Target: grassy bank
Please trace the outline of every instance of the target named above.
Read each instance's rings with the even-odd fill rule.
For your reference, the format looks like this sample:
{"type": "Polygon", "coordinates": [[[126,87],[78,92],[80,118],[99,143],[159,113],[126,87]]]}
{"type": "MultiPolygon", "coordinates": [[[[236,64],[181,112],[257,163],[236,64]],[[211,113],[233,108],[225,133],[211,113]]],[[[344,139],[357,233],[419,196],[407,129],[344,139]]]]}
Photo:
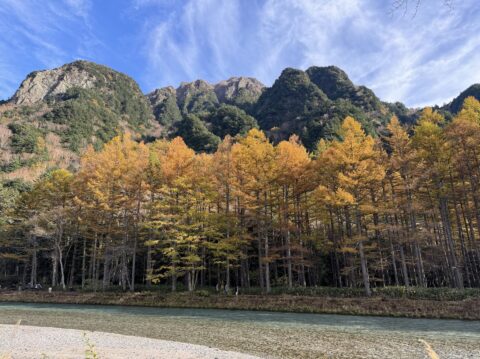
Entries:
{"type": "Polygon", "coordinates": [[[0,302],[58,303],[73,304],[126,305],[161,307],[230,309],[318,313],[389,316],[396,317],[425,318],[439,318],[480,320],[480,297],[476,295],[467,296],[462,299],[453,300],[443,299],[413,299],[406,296],[397,298],[381,295],[377,295],[370,298],[353,296],[347,297],[318,295],[299,295],[282,293],[273,295],[245,294],[237,296],[230,296],[202,291],[190,293],[186,292],[170,293],[147,291],[129,293],[117,292],[58,292],[2,291],[0,295],[0,302]]]}

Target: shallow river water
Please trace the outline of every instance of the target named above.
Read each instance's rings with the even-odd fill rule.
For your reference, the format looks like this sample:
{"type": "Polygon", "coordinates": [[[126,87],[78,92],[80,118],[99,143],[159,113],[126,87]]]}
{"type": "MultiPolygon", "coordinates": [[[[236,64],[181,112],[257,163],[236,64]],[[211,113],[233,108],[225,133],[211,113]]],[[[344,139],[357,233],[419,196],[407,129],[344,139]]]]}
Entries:
{"type": "Polygon", "coordinates": [[[424,347],[419,338],[428,341],[441,358],[480,358],[480,321],[472,321],[394,318],[359,316],[284,313],[199,309],[149,308],[144,307],[42,304],[0,303],[0,324],[13,324],[20,320],[22,325],[46,326],[101,331],[178,341],[211,346],[222,349],[254,354],[269,358],[426,358],[424,347]]]}

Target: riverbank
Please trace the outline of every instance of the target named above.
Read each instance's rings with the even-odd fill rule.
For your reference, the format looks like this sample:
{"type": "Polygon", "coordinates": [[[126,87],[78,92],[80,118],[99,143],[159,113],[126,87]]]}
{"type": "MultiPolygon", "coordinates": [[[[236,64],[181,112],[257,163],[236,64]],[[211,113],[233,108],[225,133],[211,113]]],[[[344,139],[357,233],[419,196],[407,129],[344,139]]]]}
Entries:
{"type": "MultiPolygon", "coordinates": [[[[226,351],[249,354],[264,358],[303,359],[329,358],[334,359],[381,359],[386,358],[413,359],[426,357],[424,345],[420,340],[428,341],[440,358],[459,359],[469,359],[480,358],[480,321],[469,321],[426,319],[392,318],[382,317],[286,313],[255,311],[236,311],[216,309],[189,309],[122,306],[0,303],[0,324],[13,325],[21,320],[21,326],[54,327],[93,332],[106,332],[141,337],[201,345],[226,351]]],[[[30,340],[43,340],[41,331],[37,336],[29,336],[30,340]]],[[[56,336],[52,336],[50,349],[54,350],[56,336]]],[[[0,335],[1,341],[7,337],[0,335]]]]}
{"type": "Polygon", "coordinates": [[[190,293],[186,292],[173,293],[147,292],[56,292],[50,293],[43,291],[2,291],[0,295],[0,302],[49,303],[113,305],[178,308],[231,309],[310,313],[361,315],[366,315],[417,318],[480,320],[480,298],[474,297],[461,300],[431,300],[419,299],[375,297],[345,298],[281,294],[277,295],[247,295],[231,296],[206,293],[202,291],[190,293]]]}
{"type": "Polygon", "coordinates": [[[0,325],[0,359],[4,356],[15,358],[31,359],[43,357],[48,358],[75,358],[82,359],[86,357],[113,358],[124,359],[135,358],[139,359],[156,358],[187,359],[207,359],[211,358],[232,359],[260,359],[259,357],[230,351],[224,351],[206,346],[163,340],[94,331],[94,332],[71,329],[44,327],[38,327],[18,325],[0,325]]]}

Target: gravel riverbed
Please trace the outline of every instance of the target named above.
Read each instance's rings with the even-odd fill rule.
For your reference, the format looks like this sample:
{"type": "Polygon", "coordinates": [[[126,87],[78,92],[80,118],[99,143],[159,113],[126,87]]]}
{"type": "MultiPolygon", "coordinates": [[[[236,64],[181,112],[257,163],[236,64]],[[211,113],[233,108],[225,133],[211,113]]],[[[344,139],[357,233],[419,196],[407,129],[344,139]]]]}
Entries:
{"type": "Polygon", "coordinates": [[[93,350],[100,358],[139,359],[155,358],[188,359],[209,359],[213,358],[222,359],[259,359],[255,356],[216,349],[205,346],[155,339],[122,335],[102,332],[93,332],[70,329],[13,325],[0,325],[0,358],[6,357],[16,359],[53,358],[67,358],[72,359],[85,358],[85,350],[93,350]]]}
{"type": "MultiPolygon", "coordinates": [[[[142,344],[151,339],[160,339],[165,343],[174,343],[165,347],[177,352],[186,347],[178,342],[194,344],[204,348],[217,348],[224,351],[248,354],[263,358],[320,359],[328,358],[343,359],[365,358],[428,359],[424,346],[419,340],[424,340],[430,343],[441,359],[480,359],[480,322],[476,321],[412,319],[309,314],[240,311],[107,306],[0,303],[0,324],[14,324],[21,319],[20,330],[27,326],[52,327],[74,329],[96,333],[105,332],[127,335],[138,350],[130,358],[143,358],[137,354],[150,347],[142,344]]],[[[58,336],[41,334],[42,329],[30,341],[42,343],[44,349],[56,350],[55,343],[69,330],[57,329],[58,336]]],[[[225,358],[219,354],[198,349],[194,351],[194,356],[183,356],[187,358],[225,358]]],[[[152,358],[178,358],[172,355],[153,354],[145,351],[152,358]]],[[[82,351],[85,347],[80,334],[76,340],[82,351]]],[[[102,342],[89,335],[92,342],[100,348],[102,342]]],[[[7,332],[0,332],[0,343],[4,343],[7,332]]],[[[0,344],[0,359],[3,352],[0,344]]],[[[99,356],[103,359],[113,356],[99,356]]],[[[48,356],[55,359],[59,356],[48,356]]]]}

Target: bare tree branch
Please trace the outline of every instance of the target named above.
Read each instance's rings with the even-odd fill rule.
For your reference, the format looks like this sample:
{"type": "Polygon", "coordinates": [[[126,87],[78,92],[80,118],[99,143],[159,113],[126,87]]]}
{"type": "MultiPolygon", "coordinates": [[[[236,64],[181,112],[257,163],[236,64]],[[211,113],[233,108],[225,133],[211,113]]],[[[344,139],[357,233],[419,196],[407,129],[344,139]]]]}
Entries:
{"type": "MultiPolygon", "coordinates": [[[[414,7],[413,8],[412,18],[415,18],[418,13],[420,7],[423,0],[393,0],[390,12],[390,16],[402,10],[404,18],[408,13],[410,8],[414,7]]],[[[454,0],[441,0],[443,6],[447,7],[450,11],[453,10],[453,6],[454,0]]]]}

